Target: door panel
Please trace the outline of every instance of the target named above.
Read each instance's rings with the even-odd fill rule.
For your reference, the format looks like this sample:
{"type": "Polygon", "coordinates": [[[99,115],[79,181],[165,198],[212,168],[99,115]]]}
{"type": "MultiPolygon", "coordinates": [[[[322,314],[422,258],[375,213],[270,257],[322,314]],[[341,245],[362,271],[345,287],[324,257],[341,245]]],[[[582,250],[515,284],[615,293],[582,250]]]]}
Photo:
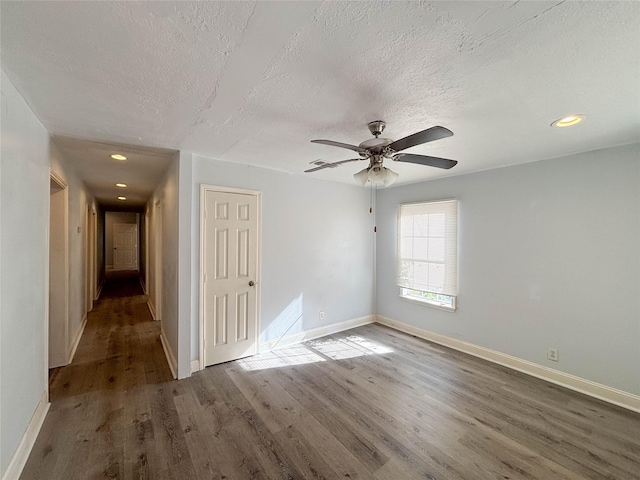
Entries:
{"type": "Polygon", "coordinates": [[[114,251],[113,270],[134,270],[138,268],[137,253],[138,248],[137,241],[137,224],[124,224],[114,223],[114,251]]]}
{"type": "Polygon", "coordinates": [[[203,273],[204,357],[206,366],[236,359],[257,353],[258,342],[257,333],[257,289],[256,285],[258,244],[258,195],[205,190],[203,203],[204,211],[203,234],[203,273]]]}

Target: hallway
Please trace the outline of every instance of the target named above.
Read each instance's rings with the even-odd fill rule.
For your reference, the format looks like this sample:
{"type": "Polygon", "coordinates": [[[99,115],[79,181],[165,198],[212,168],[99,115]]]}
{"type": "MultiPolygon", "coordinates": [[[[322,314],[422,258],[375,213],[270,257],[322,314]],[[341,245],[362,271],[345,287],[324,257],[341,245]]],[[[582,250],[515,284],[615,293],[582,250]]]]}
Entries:
{"type": "MultiPolygon", "coordinates": [[[[21,477],[25,479],[57,479],[122,478],[122,469],[125,464],[139,464],[141,473],[145,469],[146,457],[144,452],[124,447],[143,441],[153,432],[151,410],[162,406],[165,393],[169,391],[172,378],[159,338],[160,324],[152,320],[137,275],[127,272],[123,274],[112,274],[105,284],[100,298],[90,315],[72,365],[50,370],[50,410],[21,477]]],[[[145,475],[134,478],[150,478],[145,475]]]]}

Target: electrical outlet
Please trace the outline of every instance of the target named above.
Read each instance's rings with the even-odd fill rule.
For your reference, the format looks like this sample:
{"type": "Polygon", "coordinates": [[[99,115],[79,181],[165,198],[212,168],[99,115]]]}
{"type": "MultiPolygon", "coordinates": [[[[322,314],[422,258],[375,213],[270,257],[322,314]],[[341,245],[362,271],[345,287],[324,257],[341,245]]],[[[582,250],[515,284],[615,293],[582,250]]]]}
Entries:
{"type": "Polygon", "coordinates": [[[320,320],[324,320],[325,319],[325,315],[324,311],[319,311],[319,318],[320,320]]]}
{"type": "Polygon", "coordinates": [[[557,348],[548,348],[547,353],[547,359],[553,361],[558,362],[559,360],[559,352],[557,348]]]}

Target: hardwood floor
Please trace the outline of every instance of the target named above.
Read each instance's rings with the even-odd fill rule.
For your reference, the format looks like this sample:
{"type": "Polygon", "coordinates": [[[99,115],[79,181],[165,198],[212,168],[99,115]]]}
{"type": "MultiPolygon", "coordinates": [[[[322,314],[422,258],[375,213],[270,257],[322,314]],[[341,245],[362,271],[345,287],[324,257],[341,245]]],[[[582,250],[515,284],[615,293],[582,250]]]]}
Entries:
{"type": "Polygon", "coordinates": [[[545,382],[378,325],[369,325],[286,349],[209,368],[183,381],[172,380],[158,337],[159,325],[151,319],[139,286],[131,278],[107,285],[89,320],[73,364],[51,372],[51,407],[21,479],[346,479],[574,479],[583,478],[640,479],[640,415],[607,404],[545,382]]]}

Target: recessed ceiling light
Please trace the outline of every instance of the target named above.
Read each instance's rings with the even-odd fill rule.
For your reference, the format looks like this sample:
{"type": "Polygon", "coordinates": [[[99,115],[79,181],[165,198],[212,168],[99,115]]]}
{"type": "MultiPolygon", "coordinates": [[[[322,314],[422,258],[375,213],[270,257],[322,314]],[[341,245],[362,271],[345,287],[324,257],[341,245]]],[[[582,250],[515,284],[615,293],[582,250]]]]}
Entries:
{"type": "Polygon", "coordinates": [[[122,161],[127,160],[127,157],[123,155],[119,154],[112,154],[111,157],[112,158],[116,160],[120,160],[122,161]]]}
{"type": "Polygon", "coordinates": [[[567,116],[559,119],[553,122],[550,126],[559,127],[566,127],[575,125],[582,121],[585,115],[577,114],[567,116]]]}
{"type": "Polygon", "coordinates": [[[119,199],[117,200],[123,200],[123,201],[127,199],[125,198],[127,197],[121,196],[116,197],[119,199]]]}
{"type": "Polygon", "coordinates": [[[126,188],[127,186],[127,184],[123,183],[116,183],[115,185],[118,187],[122,188],[126,188]]]}

